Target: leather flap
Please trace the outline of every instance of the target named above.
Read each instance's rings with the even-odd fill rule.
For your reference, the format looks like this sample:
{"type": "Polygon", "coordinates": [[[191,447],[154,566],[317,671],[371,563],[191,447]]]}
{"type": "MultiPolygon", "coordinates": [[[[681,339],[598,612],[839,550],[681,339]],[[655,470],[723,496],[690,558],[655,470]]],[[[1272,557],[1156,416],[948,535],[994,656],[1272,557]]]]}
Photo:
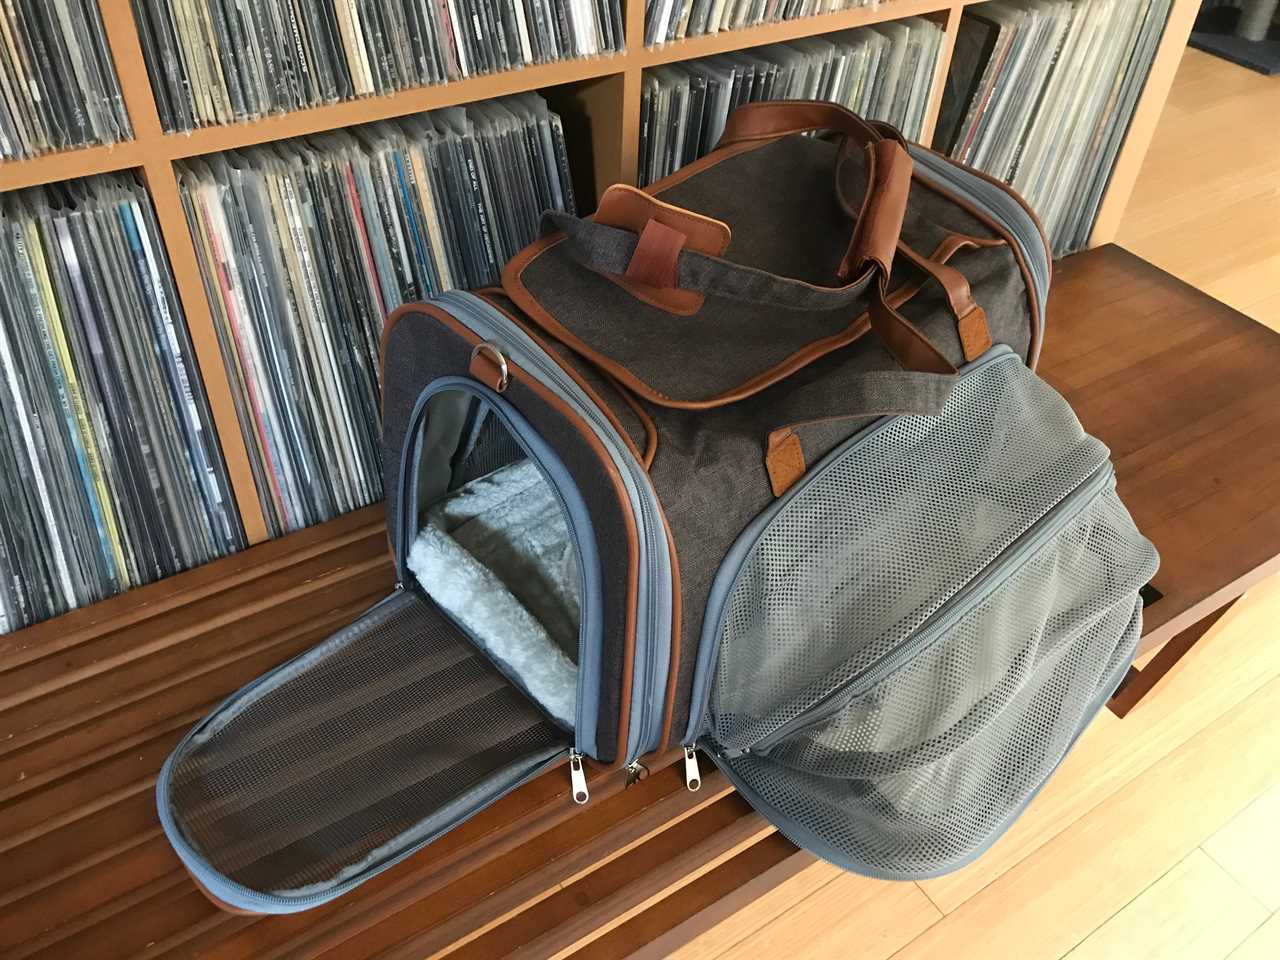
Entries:
{"type": "Polygon", "coordinates": [[[596,222],[641,234],[651,220],[677,231],[685,236],[685,248],[715,256],[723,255],[731,240],[731,229],[727,223],[666,203],[636,187],[625,184],[614,184],[606,190],[592,219],[596,222]]]}

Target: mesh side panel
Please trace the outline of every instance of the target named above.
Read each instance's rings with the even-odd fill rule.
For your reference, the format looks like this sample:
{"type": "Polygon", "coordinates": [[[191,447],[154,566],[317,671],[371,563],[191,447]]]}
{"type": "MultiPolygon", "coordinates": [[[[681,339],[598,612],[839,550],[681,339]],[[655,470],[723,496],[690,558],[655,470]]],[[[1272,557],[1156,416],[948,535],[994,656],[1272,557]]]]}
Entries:
{"type": "Polygon", "coordinates": [[[1154,555],[1111,494],[969,612],[932,645],[828,719],[777,744],[764,756],[745,756],[731,766],[800,843],[817,837],[819,851],[865,873],[915,879],[951,870],[984,850],[1047,779],[1133,655],[1141,632],[1141,603],[1135,593],[1154,568],[1154,555]]]}
{"type": "MultiPolygon", "coordinates": [[[[1072,694],[1087,703],[1108,669],[1118,638],[1124,637],[1132,617],[1135,591],[1150,576],[1154,555],[1113,492],[1108,492],[994,590],[884,680],[849,698],[847,704],[829,717],[791,735],[768,751],[772,760],[797,769],[841,778],[879,778],[923,768],[953,755],[972,739],[985,736],[994,717],[1020,699],[1034,697],[1039,686],[1061,668],[1073,684],[1072,694]]],[[[1079,717],[1064,700],[1062,717],[1070,730],[1079,717]]],[[[1029,729],[1022,732],[1029,739],[1052,738],[1050,730],[1029,729]]]]}
{"type": "Polygon", "coordinates": [[[964,378],[940,418],[901,417],[831,463],[777,513],[748,553],[727,600],[710,702],[712,739],[733,759],[721,758],[750,799],[792,839],[845,867],[878,876],[915,879],[955,868],[986,848],[1042,785],[1130,661],[1142,629],[1138,590],[1155,572],[1157,557],[1110,486],[1096,475],[1107,450],[1083,433],[1066,403],[1012,357],[979,368],[964,378]]]}
{"type": "Polygon", "coordinates": [[[464,451],[460,461],[455,469],[451,487],[456,488],[525,458],[523,449],[498,418],[487,412],[468,449],[464,451]]]}
{"type": "Polygon", "coordinates": [[[949,598],[1106,460],[1106,447],[1084,433],[1067,405],[1011,354],[963,377],[940,417],[899,417],[874,431],[800,490],[778,513],[747,556],[728,598],[710,704],[716,741],[728,748],[744,748],[796,717],[894,650],[949,598]]]}
{"type": "MultiPolygon", "coordinates": [[[[850,870],[890,878],[917,879],[954,870],[981,852],[998,836],[1059,763],[1093,709],[1110,693],[1110,680],[1133,656],[1141,629],[1140,600],[1128,608],[1129,622],[1117,646],[1110,635],[1111,653],[1091,661],[1087,640],[1078,651],[1047,664],[1035,683],[990,718],[982,732],[933,762],[879,778],[849,779],[799,771],[768,758],[747,755],[727,763],[751,794],[752,803],[777,822],[785,836],[850,870]],[[1090,685],[1103,677],[1108,683],[1090,685]]],[[[1093,631],[1094,639],[1100,641],[1103,631],[1093,631]]]]}
{"type": "Polygon", "coordinates": [[[396,841],[431,814],[524,759],[553,752],[567,741],[434,607],[407,591],[396,596],[277,675],[283,682],[267,683],[237,698],[187,744],[172,770],[170,805],[177,824],[192,845],[220,874],[258,891],[292,891],[346,877],[357,864],[362,869],[399,853],[396,841]]]}

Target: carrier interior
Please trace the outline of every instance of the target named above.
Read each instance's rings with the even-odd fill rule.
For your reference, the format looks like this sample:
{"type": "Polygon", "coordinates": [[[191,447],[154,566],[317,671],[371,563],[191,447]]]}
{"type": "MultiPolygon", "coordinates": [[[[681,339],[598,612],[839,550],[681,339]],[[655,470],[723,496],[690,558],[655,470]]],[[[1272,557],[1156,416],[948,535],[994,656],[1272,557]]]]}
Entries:
{"type": "Polygon", "coordinates": [[[542,467],[530,457],[513,432],[509,414],[501,414],[486,398],[464,388],[446,389],[429,397],[417,434],[409,477],[412,511],[406,565],[419,586],[518,687],[562,727],[572,730],[575,724],[583,581],[579,552],[564,503],[542,467]]]}

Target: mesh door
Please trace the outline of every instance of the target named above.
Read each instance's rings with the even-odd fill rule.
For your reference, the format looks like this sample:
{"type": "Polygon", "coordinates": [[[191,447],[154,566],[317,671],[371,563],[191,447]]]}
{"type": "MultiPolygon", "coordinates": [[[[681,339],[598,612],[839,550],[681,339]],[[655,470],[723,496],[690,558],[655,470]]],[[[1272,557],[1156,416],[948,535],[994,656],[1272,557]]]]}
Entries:
{"type": "MultiPolygon", "coordinates": [[[[190,848],[192,871],[218,895],[218,877],[248,890],[293,898],[322,897],[377,872],[502,794],[568,747],[567,736],[553,725],[428,602],[408,591],[397,593],[331,639],[237,694],[195,731],[170,760],[164,806],[181,841],[190,848]]],[[[279,904],[241,902],[236,905],[268,911],[279,904]]]]}

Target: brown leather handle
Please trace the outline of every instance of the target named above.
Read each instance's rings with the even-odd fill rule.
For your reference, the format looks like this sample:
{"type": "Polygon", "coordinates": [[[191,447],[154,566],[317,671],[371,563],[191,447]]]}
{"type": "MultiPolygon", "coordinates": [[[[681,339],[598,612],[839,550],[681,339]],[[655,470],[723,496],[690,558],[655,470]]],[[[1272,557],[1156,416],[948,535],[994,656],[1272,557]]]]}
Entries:
{"type": "Polygon", "coordinates": [[[823,287],[743,265],[690,248],[687,244],[667,242],[668,232],[645,229],[641,234],[556,211],[543,213],[544,232],[561,231],[567,239],[566,252],[582,266],[608,276],[625,278],[638,257],[648,273],[644,276],[672,289],[797,310],[832,310],[866,302],[871,328],[905,369],[933,373],[954,374],[955,368],[927,337],[886,300],[887,274],[875,268],[857,280],[838,287],[823,287]],[[662,250],[643,250],[645,242],[659,245],[662,250]]]}
{"type": "Polygon", "coordinates": [[[748,104],[735,109],[729,116],[717,149],[740,142],[777,139],[796,133],[826,130],[838,132],[852,138],[856,145],[865,147],[880,140],[901,138],[886,136],[885,127],[867,121],[841,105],[824,101],[768,101],[748,104]]]}
{"type": "Polygon", "coordinates": [[[778,101],[747,104],[732,112],[716,149],[744,142],[774,140],[797,133],[830,130],[843,136],[834,171],[836,199],[855,223],[853,235],[837,272],[840,278],[848,281],[867,267],[877,268],[887,280],[902,228],[911,181],[912,161],[899,134],[887,126],[870,123],[839,104],[816,101],[778,101]],[[860,206],[855,208],[843,191],[841,172],[853,147],[862,147],[867,157],[868,185],[860,206]]]}

